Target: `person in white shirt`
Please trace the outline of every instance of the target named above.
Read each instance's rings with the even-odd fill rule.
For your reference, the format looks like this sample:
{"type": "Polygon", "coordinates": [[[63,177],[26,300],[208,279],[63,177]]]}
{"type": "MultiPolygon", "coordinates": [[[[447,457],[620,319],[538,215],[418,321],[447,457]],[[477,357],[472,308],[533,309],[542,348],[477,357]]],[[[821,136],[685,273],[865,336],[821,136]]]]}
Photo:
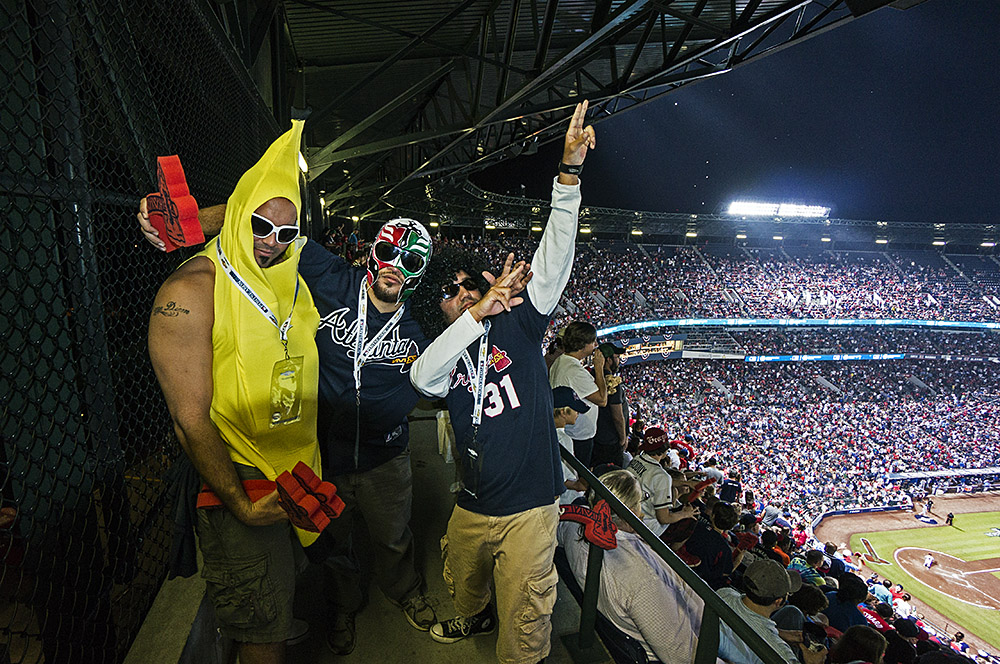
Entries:
{"type": "MultiPolygon", "coordinates": [[[[573,449],[573,441],[565,432],[565,427],[575,424],[580,414],[585,412],[589,409],[588,405],[581,401],[573,390],[568,387],[558,387],[553,389],[554,423],[559,444],[572,453],[573,449]]],[[[587,485],[580,480],[575,470],[566,462],[562,460],[563,478],[567,491],[560,496],[560,504],[570,504],[583,495],[587,485]]]]}
{"type": "Polygon", "coordinates": [[[593,439],[597,430],[598,407],[606,406],[608,393],[604,371],[605,357],[598,349],[596,327],[584,321],[573,321],[564,330],[561,343],[564,353],[555,359],[549,370],[549,380],[551,387],[569,387],[591,406],[586,413],[581,414],[574,425],[567,426],[565,431],[574,442],[573,453],[585,466],[590,467],[593,439]],[[594,376],[583,366],[582,362],[588,356],[593,356],[594,376]]]}
{"type": "MultiPolygon", "coordinates": [[[[688,585],[618,516],[612,516],[617,529],[617,547],[604,552],[597,609],[619,629],[642,644],[651,662],[688,663],[693,662],[704,603],[688,585]]],[[[584,585],[589,554],[589,543],[582,538],[580,525],[570,522],[562,522],[557,531],[558,544],[565,549],[570,566],[578,583],[584,585]]],[[[641,487],[633,474],[626,470],[615,470],[601,476],[601,482],[635,514],[640,516],[641,487]]],[[[600,499],[591,491],[590,498],[593,504],[600,499]]]]}
{"type": "Polygon", "coordinates": [[[697,512],[693,506],[687,505],[675,512],[671,510],[674,505],[672,478],[660,463],[669,455],[669,443],[667,434],[660,427],[651,427],[644,432],[643,439],[639,446],[639,453],[627,467],[639,480],[644,492],[642,504],[642,519],[654,534],[660,535],[669,524],[688,518],[694,518],[697,512]]]}

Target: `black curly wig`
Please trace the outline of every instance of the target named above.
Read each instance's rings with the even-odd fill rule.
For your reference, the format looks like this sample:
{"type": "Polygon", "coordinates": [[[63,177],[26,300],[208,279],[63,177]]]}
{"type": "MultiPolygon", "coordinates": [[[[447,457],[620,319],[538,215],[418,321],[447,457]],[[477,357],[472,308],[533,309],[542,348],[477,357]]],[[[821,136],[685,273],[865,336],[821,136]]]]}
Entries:
{"type": "Polygon", "coordinates": [[[464,272],[480,284],[480,290],[483,295],[489,287],[481,273],[490,270],[487,262],[478,254],[453,246],[444,246],[435,250],[432,259],[429,263],[419,285],[408,300],[412,315],[427,338],[433,340],[445,330],[446,324],[440,305],[443,286],[454,282],[455,274],[460,271],[464,272]]]}

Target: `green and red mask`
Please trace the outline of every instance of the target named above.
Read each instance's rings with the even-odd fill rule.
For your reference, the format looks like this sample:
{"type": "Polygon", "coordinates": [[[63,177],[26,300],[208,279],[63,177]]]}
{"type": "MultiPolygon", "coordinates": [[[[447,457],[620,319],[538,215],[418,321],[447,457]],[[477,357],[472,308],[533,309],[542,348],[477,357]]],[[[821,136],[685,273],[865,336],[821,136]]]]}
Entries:
{"type": "Polygon", "coordinates": [[[399,290],[397,302],[403,302],[410,296],[418,284],[427,267],[432,255],[432,241],[430,235],[423,225],[412,219],[400,218],[389,221],[382,226],[372,245],[367,265],[367,283],[371,287],[377,279],[380,270],[390,266],[396,268],[403,274],[404,280],[399,290]]]}

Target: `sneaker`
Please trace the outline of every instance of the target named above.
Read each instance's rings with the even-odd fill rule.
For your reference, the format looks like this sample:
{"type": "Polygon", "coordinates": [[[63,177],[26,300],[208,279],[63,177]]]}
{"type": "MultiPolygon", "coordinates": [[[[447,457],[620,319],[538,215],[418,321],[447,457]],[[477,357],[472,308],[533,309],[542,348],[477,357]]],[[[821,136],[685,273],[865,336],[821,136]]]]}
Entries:
{"type": "Polygon", "coordinates": [[[425,595],[416,595],[404,601],[401,606],[406,619],[414,628],[424,632],[429,631],[432,626],[438,622],[433,608],[428,601],[425,595]]]}
{"type": "Polygon", "coordinates": [[[459,616],[447,621],[434,624],[430,629],[430,636],[436,641],[442,643],[454,643],[470,636],[492,633],[496,629],[497,621],[492,612],[491,607],[487,606],[482,612],[469,618],[459,616]]]}
{"type": "Polygon", "coordinates": [[[333,613],[332,624],[327,634],[326,641],[328,647],[334,655],[348,655],[354,650],[356,643],[355,613],[333,613]]]}
{"type": "Polygon", "coordinates": [[[306,640],[309,635],[310,628],[309,623],[304,620],[296,618],[293,618],[292,623],[288,637],[285,642],[286,646],[294,646],[306,640]]]}

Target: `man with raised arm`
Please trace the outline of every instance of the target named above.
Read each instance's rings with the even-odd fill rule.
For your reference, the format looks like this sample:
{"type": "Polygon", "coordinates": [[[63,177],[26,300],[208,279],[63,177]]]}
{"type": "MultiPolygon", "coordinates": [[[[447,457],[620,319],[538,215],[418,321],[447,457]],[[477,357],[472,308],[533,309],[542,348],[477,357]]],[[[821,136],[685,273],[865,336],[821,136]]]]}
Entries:
{"type": "Polygon", "coordinates": [[[433,397],[446,397],[456,436],[462,484],[442,545],[445,558],[444,574],[459,616],[431,627],[431,637],[448,644],[471,635],[490,632],[500,623],[496,657],[505,664],[534,664],[548,655],[550,644],[550,618],[555,599],[557,576],[553,563],[558,515],[557,498],[564,490],[558,443],[552,417],[553,405],[545,364],[540,351],[542,337],[569,277],[573,262],[580,197],[578,176],[588,149],[596,145],[593,127],[583,127],[587,101],[577,106],[565,138],[560,174],[553,187],[551,216],[531,265],[534,271],[523,298],[512,298],[531,275],[526,265],[506,266],[503,274],[483,297],[473,272],[462,268],[427,286],[441,288],[438,306],[449,326],[415,362],[409,377],[418,390],[433,397]],[[495,582],[497,619],[490,608],[490,578],[495,582]]]}
{"type": "MultiPolygon", "coordinates": [[[[297,164],[302,125],[299,121],[271,146],[258,163],[243,175],[228,202],[224,232],[169,277],[156,296],[149,326],[149,352],[181,445],[222,508],[199,510],[197,525],[207,592],[215,607],[220,633],[237,641],[242,664],[283,663],[285,641],[291,630],[296,548],[290,524],[273,488],[254,502],[248,495],[254,481],[271,480],[302,461],[318,472],[320,463],[316,426],[318,372],[314,336],[319,320],[309,291],[296,272],[303,240],[298,239],[299,173],[297,164]]],[[[311,542],[315,535],[296,530],[302,544],[311,542]]]]}
{"type": "MultiPolygon", "coordinates": [[[[315,242],[304,242],[298,269],[309,289],[320,316],[316,340],[319,362],[319,397],[318,432],[326,478],[335,484],[346,508],[307,552],[315,561],[323,561],[329,577],[326,595],[331,613],[325,639],[330,650],[339,656],[351,653],[356,645],[355,615],[364,604],[360,567],[353,550],[351,537],[355,514],[362,514],[373,544],[375,579],[388,599],[401,608],[407,621],[415,628],[426,632],[436,621],[436,615],[424,595],[423,579],[415,567],[413,537],[409,527],[412,501],[412,478],[409,454],[407,416],[420,398],[408,380],[410,366],[427,343],[405,303],[417,286],[432,256],[431,238],[422,224],[410,219],[394,219],[381,228],[364,267],[351,267],[315,242]]],[[[228,207],[219,205],[202,211],[199,217],[206,235],[228,228],[228,207]]],[[[147,220],[143,203],[138,217],[149,242],[163,247],[147,220]]]]}

